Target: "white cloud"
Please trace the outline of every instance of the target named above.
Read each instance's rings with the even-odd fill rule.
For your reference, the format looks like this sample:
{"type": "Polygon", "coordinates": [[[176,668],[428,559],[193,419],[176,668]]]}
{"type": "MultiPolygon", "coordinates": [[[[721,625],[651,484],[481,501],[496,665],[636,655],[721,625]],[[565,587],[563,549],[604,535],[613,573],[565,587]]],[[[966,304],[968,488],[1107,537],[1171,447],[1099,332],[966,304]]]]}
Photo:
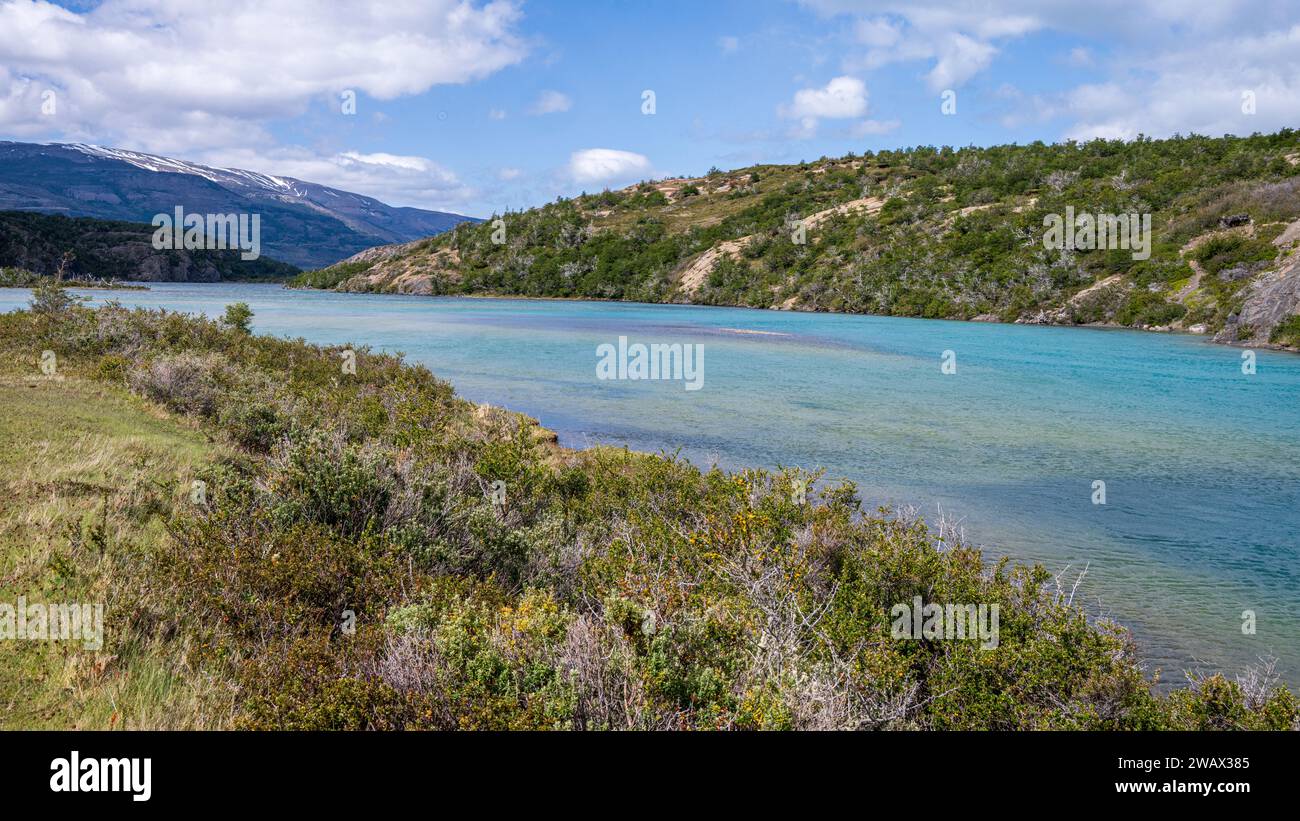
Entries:
{"type": "Polygon", "coordinates": [[[841,119],[858,117],[865,114],[868,106],[866,85],[860,80],[849,76],[840,76],[829,81],[825,87],[802,89],[795,93],[792,103],[779,107],[778,112],[785,119],[797,120],[798,124],[790,133],[791,138],[807,139],[815,134],[819,119],[841,119]]]}
{"type": "Polygon", "coordinates": [[[873,70],[892,63],[914,61],[931,61],[931,67],[926,76],[931,91],[959,87],[988,67],[998,52],[994,40],[1020,37],[1044,27],[1031,4],[1008,0],[974,6],[937,0],[916,0],[912,2],[853,2],[849,0],[801,0],[802,4],[826,16],[848,15],[854,18],[852,33],[855,41],[866,48],[843,60],[845,71],[873,70]]]}
{"type": "Polygon", "coordinates": [[[1085,11],[1076,0],[983,0],[979,4],[949,0],[797,0],[800,4],[827,18],[850,17],[855,41],[866,48],[843,61],[845,71],[869,70],[897,62],[928,61],[927,83],[932,91],[960,87],[988,68],[1005,42],[1049,29],[1069,35],[1120,40],[1149,48],[1162,30],[1180,35],[1193,32],[1215,34],[1249,25],[1274,25],[1287,18],[1286,2],[1263,9],[1252,8],[1248,0],[1199,0],[1193,4],[1182,0],[1092,0],[1085,11]]]}
{"type": "Polygon", "coordinates": [[[1071,49],[1066,57],[1067,64],[1073,67],[1089,67],[1093,65],[1093,58],[1089,49],[1082,47],[1076,47],[1071,49]]]}
{"type": "Polygon", "coordinates": [[[342,91],[356,91],[364,115],[365,96],[382,100],[423,93],[435,85],[470,82],[522,61],[528,49],[514,31],[522,14],[513,0],[476,3],[457,0],[400,0],[340,5],[324,0],[281,0],[275,3],[235,0],[214,4],[201,0],[108,0],[86,12],[74,12],[41,0],[12,0],[0,4],[0,67],[38,87],[56,89],[59,103],[57,117],[43,119],[38,107],[11,104],[15,92],[1,93],[0,126],[14,133],[42,133],[52,138],[83,138],[164,153],[180,153],[238,142],[265,143],[264,123],[301,114],[312,101],[327,99],[336,104],[342,91]]]}
{"type": "Polygon", "coordinates": [[[885,18],[859,19],[855,25],[855,36],[858,41],[871,47],[884,48],[895,45],[902,38],[901,25],[890,21],[885,18]]]}
{"type": "Polygon", "coordinates": [[[963,86],[987,71],[1019,38],[1050,32],[1073,41],[1059,62],[1096,73],[1087,83],[1066,91],[1028,95],[1017,92],[996,94],[1006,108],[1000,118],[1007,127],[1061,120],[1062,135],[1071,138],[1157,136],[1194,132],[1212,135],[1276,130],[1300,122],[1300,31],[1295,2],[1258,3],[1245,0],[1092,0],[1084,10],[1073,0],[984,0],[975,4],[950,0],[796,0],[801,5],[828,19],[845,18],[856,48],[841,62],[845,73],[870,71],[894,63],[926,63],[925,82],[931,92],[963,86]],[[1243,91],[1255,93],[1256,115],[1241,112],[1243,91]]]}
{"type": "Polygon", "coordinates": [[[497,175],[498,179],[504,181],[511,181],[519,178],[523,173],[520,169],[511,167],[504,167],[498,170],[497,175]]]}
{"type": "Polygon", "coordinates": [[[855,124],[850,130],[851,137],[859,138],[870,136],[887,134],[895,130],[901,125],[901,121],[896,119],[881,121],[870,119],[855,124]]]}
{"type": "Polygon", "coordinates": [[[552,90],[546,90],[541,92],[536,100],[530,108],[530,113],[534,115],[541,115],[564,112],[570,110],[573,104],[571,98],[560,92],[552,90]]]}
{"type": "Polygon", "coordinates": [[[955,32],[943,38],[937,48],[937,61],[927,76],[927,83],[932,92],[958,88],[989,66],[998,50],[994,46],[955,32]]]}
{"type": "Polygon", "coordinates": [[[865,84],[859,79],[847,76],[833,78],[824,88],[803,89],[795,93],[793,104],[782,108],[783,115],[792,118],[846,118],[859,116],[865,113],[867,108],[867,92],[865,84]]]}
{"type": "Polygon", "coordinates": [[[574,181],[581,183],[594,183],[629,180],[636,177],[643,177],[650,171],[651,163],[647,157],[637,153],[614,149],[595,148],[576,151],[570,157],[569,172],[574,181]]]}
{"type": "Polygon", "coordinates": [[[453,211],[463,210],[478,192],[460,180],[452,171],[426,157],[347,151],[331,154],[319,153],[306,147],[283,147],[226,149],[202,153],[186,158],[215,167],[238,168],[300,179],[370,196],[396,206],[410,206],[453,211]]]}
{"type": "Polygon", "coordinates": [[[1078,139],[1103,137],[1131,139],[1139,134],[1158,136],[1193,132],[1213,136],[1273,131],[1300,123],[1300,24],[1286,30],[1223,40],[1201,50],[1185,50],[1153,55],[1127,66],[1119,77],[1106,83],[1081,86],[1059,96],[1050,111],[1063,111],[1072,121],[1065,136],[1078,139]],[[1254,114],[1243,111],[1243,98],[1248,93],[1254,98],[1254,114]]]}
{"type": "Polygon", "coordinates": [[[1217,136],[1228,133],[1241,135],[1293,127],[1300,119],[1300,24],[1289,29],[1198,44],[1195,48],[1172,48],[1107,59],[1108,76],[1058,92],[1029,94],[1007,85],[996,93],[1004,106],[1000,121],[1011,129],[1031,123],[1060,122],[1063,137],[1081,140],[1094,138],[1130,139],[1140,134],[1156,137],[1193,133],[1217,136]],[[1254,93],[1255,114],[1243,112],[1243,93],[1254,93]]]}

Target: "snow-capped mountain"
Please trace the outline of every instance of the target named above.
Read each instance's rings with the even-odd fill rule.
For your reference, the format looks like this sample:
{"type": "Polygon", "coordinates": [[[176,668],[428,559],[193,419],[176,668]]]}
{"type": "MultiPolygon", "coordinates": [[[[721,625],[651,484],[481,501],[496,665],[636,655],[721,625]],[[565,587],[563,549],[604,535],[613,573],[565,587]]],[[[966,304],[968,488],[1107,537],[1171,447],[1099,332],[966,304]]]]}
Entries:
{"type": "Polygon", "coordinates": [[[257,213],[261,215],[262,246],[265,255],[305,268],[324,267],[373,246],[414,240],[442,232],[472,218],[450,213],[389,206],[373,198],[296,179],[236,169],[215,168],[171,158],[85,144],[40,144],[0,142],[0,210],[22,210],[148,223],[156,214],[173,212],[178,205],[190,213],[257,213]]]}

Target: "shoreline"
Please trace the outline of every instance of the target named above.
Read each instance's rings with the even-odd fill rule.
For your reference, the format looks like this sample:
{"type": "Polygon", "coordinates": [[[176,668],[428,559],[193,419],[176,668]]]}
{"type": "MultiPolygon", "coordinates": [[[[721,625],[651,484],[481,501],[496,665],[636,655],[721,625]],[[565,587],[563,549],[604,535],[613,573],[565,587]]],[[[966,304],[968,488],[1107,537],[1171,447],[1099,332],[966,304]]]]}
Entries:
{"type": "MultiPolygon", "coordinates": [[[[410,292],[327,289],[286,283],[281,286],[284,290],[297,290],[348,295],[370,295],[404,297],[419,299],[450,299],[553,302],[580,302],[656,306],[691,307],[705,309],[730,309],[782,314],[823,314],[827,315],[963,323],[1018,327],[1065,328],[1107,331],[1120,331],[1181,336],[1203,339],[1209,344],[1246,349],[1255,349],[1300,354],[1300,347],[1290,347],[1273,343],[1218,342],[1208,333],[1195,333],[1184,329],[1136,327],[1103,322],[1078,324],[1015,322],[986,318],[982,315],[968,319],[944,317],[927,317],[834,311],[812,310],[795,307],[785,308],[777,306],[765,308],[742,305],[728,305],[688,302],[651,302],[591,297],[539,296],[487,293],[465,294],[419,294],[410,292]]],[[[195,284],[240,284],[224,283],[190,283],[195,284]]]]}

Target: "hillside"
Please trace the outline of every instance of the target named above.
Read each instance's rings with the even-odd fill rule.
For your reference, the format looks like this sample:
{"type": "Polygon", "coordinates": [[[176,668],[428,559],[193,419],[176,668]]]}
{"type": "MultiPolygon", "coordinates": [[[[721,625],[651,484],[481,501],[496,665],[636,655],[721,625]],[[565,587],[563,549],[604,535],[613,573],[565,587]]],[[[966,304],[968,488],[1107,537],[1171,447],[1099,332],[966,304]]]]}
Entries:
{"type": "Polygon", "coordinates": [[[451,213],[390,206],[372,198],[295,179],[234,169],[215,168],[164,157],[89,145],[0,142],[0,210],[19,210],[148,224],[157,213],[171,214],[178,205],[188,213],[260,214],[263,254],[302,268],[326,266],[376,244],[408,241],[442,232],[471,218],[451,213]]]}
{"type": "Polygon", "coordinates": [[[1047,324],[1106,324],[1213,334],[1218,341],[1300,346],[1300,255],[1300,134],[1289,130],[1266,136],[1015,145],[986,148],[920,147],[788,165],[764,165],[692,178],[669,179],[560,201],[503,217],[504,242],[493,242],[494,224],[464,225],[443,236],[365,251],[339,264],[301,275],[295,283],[308,287],[424,294],[492,294],[672,302],[1047,324]],[[1070,215],[1151,215],[1149,258],[1137,248],[1044,247],[1047,219],[1070,215]]]}
{"type": "Polygon", "coordinates": [[[28,311],[0,314],[0,600],[104,602],[102,642],[0,641],[0,727],[364,729],[1287,729],[1300,720],[1296,699],[1267,675],[1190,674],[1187,686],[1157,695],[1123,627],[1090,620],[1046,569],[984,562],[979,550],[910,518],[863,511],[854,487],[799,470],[703,471],[676,458],[611,448],[565,451],[533,419],[465,401],[426,369],[358,347],[354,373],[339,368],[342,349],[248,334],[246,312],[229,309],[223,322],[111,305],[92,310],[47,298],[28,311]],[[921,599],[1001,608],[992,642],[897,635],[893,609],[921,599]],[[41,370],[43,349],[53,353],[57,370],[41,370]]]}
{"type": "Polygon", "coordinates": [[[59,268],[65,252],[74,254],[64,271],[65,277],[84,280],[121,280],[209,282],[249,279],[285,279],[297,273],[299,269],[265,256],[255,260],[241,260],[239,250],[157,250],[151,245],[154,229],[151,225],[82,218],[72,218],[24,212],[0,212],[0,268],[10,267],[50,276],[59,268]]]}

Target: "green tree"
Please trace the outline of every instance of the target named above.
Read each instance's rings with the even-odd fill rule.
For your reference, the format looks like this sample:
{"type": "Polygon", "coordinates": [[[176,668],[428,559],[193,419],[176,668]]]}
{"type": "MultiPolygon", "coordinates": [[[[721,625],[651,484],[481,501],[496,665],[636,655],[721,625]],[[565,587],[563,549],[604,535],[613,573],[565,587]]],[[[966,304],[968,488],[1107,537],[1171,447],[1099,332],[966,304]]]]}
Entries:
{"type": "Polygon", "coordinates": [[[64,253],[54,276],[41,278],[33,287],[33,298],[30,304],[34,313],[46,315],[61,314],[81,300],[69,293],[63,283],[63,278],[67,267],[74,258],[73,252],[69,251],[64,253]]]}
{"type": "Polygon", "coordinates": [[[248,304],[243,302],[238,302],[227,306],[222,320],[223,324],[232,329],[246,334],[251,332],[251,320],[254,314],[248,304]]]}

